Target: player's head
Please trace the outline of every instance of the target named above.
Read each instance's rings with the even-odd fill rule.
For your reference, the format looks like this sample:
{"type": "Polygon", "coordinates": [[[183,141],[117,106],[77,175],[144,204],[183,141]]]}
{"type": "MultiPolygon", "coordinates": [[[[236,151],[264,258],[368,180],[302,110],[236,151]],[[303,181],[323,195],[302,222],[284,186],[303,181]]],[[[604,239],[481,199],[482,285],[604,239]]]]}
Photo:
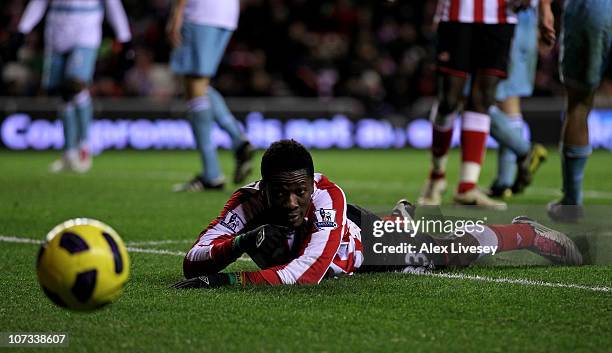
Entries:
{"type": "Polygon", "coordinates": [[[314,169],[312,157],[303,145],[293,140],[281,140],[274,143],[265,151],[261,162],[262,188],[269,204],[277,214],[280,224],[294,227],[298,227],[302,225],[310,204],[314,186],[314,169]]]}

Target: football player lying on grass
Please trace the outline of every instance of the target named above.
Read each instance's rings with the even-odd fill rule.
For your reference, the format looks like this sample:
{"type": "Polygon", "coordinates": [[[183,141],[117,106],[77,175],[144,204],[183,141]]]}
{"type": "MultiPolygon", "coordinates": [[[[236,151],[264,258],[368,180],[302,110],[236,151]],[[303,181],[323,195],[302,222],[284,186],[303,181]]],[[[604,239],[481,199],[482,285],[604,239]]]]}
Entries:
{"type": "MultiPolygon", "coordinates": [[[[416,265],[428,265],[428,268],[444,266],[467,266],[485,253],[440,254],[418,254],[414,256],[402,256],[403,263],[372,265],[364,257],[364,246],[372,242],[372,223],[381,219],[369,211],[347,203],[345,195],[341,188],[319,173],[315,173],[310,153],[300,144],[292,140],[283,140],[274,143],[266,150],[261,162],[262,179],[239,189],[232,196],[221,213],[201,234],[184,258],[183,269],[186,280],[174,284],[174,288],[207,288],[225,286],[300,284],[318,284],[323,278],[357,272],[414,270],[416,265]],[[227,273],[220,272],[246,252],[261,269],[256,271],[227,273]]],[[[484,225],[480,230],[458,237],[437,238],[424,234],[405,238],[419,247],[424,244],[452,247],[460,240],[465,246],[497,246],[497,252],[521,249],[528,249],[558,264],[577,265],[582,264],[582,257],[577,247],[566,235],[543,226],[525,217],[517,217],[510,225],[484,225]]],[[[410,217],[411,205],[402,199],[387,219],[410,217]]]]}

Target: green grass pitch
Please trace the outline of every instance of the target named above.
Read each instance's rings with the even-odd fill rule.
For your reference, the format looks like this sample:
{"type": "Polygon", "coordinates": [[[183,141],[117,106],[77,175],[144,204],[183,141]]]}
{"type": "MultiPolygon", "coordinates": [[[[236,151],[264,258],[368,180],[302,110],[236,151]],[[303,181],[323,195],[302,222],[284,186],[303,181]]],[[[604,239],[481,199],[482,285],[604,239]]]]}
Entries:
{"type": "MultiPolygon", "coordinates": [[[[579,267],[553,267],[527,253],[506,254],[495,260],[452,272],[461,279],[394,274],[359,275],[324,282],[319,286],[176,291],[167,288],[182,276],[182,258],[175,253],[186,250],[202,228],[217,215],[234,186],[223,192],[177,194],[170,192],[171,185],[191,178],[199,165],[195,152],[107,152],[95,159],[94,167],[88,175],[49,175],[46,168],[58,153],[20,153],[3,151],[0,157],[0,236],[41,239],[54,225],[73,217],[97,218],[113,226],[127,242],[138,248],[168,250],[171,254],[131,253],[131,276],[121,300],[95,313],[76,313],[57,308],[44,296],[37,283],[34,266],[38,245],[0,241],[0,332],[67,332],[70,336],[70,347],[49,349],[88,352],[430,352],[462,351],[467,352],[610,352],[610,335],[612,331],[612,249],[604,236],[598,248],[596,264],[579,267]],[[474,280],[474,276],[504,279],[502,283],[474,280]],[[539,281],[569,286],[547,286],[539,281]]],[[[402,196],[415,200],[428,169],[427,152],[404,150],[378,151],[313,151],[316,169],[343,187],[349,201],[378,210],[389,208],[402,196]]],[[[611,153],[597,152],[589,160],[585,182],[587,204],[601,205],[604,222],[606,205],[612,205],[611,153]]],[[[558,155],[553,153],[526,194],[512,200],[513,205],[527,205],[540,209],[557,195],[560,184],[558,155]]],[[[484,187],[491,181],[495,166],[494,152],[489,153],[481,180],[484,187]]],[[[456,181],[459,155],[454,150],[449,161],[450,185],[456,181]]],[[[231,175],[231,155],[223,151],[221,158],[226,175],[231,175]]],[[[240,261],[229,269],[253,269],[252,262],[240,261]]],[[[27,348],[0,348],[1,352],[27,352],[27,348]]]]}

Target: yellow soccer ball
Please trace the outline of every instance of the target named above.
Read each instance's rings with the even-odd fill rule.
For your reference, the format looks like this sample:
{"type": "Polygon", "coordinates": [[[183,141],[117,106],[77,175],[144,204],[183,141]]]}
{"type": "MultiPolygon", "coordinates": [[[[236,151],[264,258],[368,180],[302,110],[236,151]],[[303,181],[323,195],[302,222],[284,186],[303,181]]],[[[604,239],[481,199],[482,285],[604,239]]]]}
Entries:
{"type": "Polygon", "coordinates": [[[99,221],[85,218],[78,218],[69,220],[53,228],[48,234],[39,251],[36,265],[38,280],[46,296],[58,306],[75,310],[94,310],[115,301],[121,295],[124,285],[128,280],[130,263],[126,247],[117,233],[109,226],[99,221]]]}

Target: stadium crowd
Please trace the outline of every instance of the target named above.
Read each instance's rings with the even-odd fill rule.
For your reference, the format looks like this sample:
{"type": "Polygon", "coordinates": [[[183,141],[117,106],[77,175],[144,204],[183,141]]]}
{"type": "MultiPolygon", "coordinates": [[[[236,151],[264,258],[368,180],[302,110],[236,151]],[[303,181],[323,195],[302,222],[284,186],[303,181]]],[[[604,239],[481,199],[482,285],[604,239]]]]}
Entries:
{"type": "MultiPolygon", "coordinates": [[[[434,53],[435,49],[435,27],[433,20],[437,0],[416,1],[374,2],[362,0],[244,0],[238,29],[229,44],[214,85],[227,96],[302,96],[319,97],[352,96],[362,101],[370,113],[383,115],[406,110],[418,97],[435,95],[434,53]]],[[[100,49],[92,92],[96,96],[152,96],[166,99],[181,93],[181,88],[167,66],[170,48],[166,39],[165,28],[170,10],[171,0],[123,1],[130,20],[134,40],[125,47],[107,36],[100,49]]],[[[16,26],[28,0],[9,0],[0,10],[0,49],[1,95],[37,95],[42,93],[40,85],[43,57],[43,23],[25,39],[17,51],[20,40],[16,34],[16,26]]],[[[557,50],[541,57],[536,78],[536,95],[562,95],[557,72],[557,50]]],[[[604,90],[612,91],[610,83],[602,85],[604,90]]]]}

